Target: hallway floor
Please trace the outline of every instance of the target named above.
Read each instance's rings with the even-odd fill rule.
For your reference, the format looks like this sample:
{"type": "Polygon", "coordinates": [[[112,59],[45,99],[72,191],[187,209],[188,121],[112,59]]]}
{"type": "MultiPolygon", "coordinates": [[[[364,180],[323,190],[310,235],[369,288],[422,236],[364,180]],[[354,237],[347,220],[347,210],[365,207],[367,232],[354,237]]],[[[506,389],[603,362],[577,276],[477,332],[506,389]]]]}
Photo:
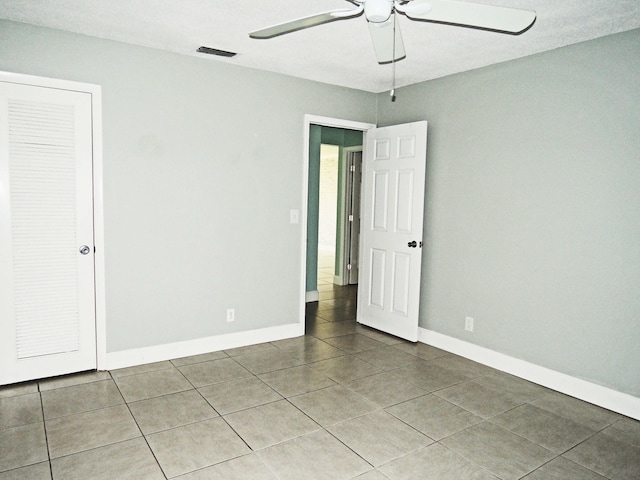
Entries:
{"type": "Polygon", "coordinates": [[[563,395],[423,344],[411,344],[355,324],[356,287],[332,287],[330,267],[320,268],[320,301],[307,306],[307,334],[302,337],[107,372],[80,374],[0,389],[0,480],[58,479],[167,479],[316,479],[405,480],[428,479],[627,480],[640,479],[640,422],[563,395]]]}

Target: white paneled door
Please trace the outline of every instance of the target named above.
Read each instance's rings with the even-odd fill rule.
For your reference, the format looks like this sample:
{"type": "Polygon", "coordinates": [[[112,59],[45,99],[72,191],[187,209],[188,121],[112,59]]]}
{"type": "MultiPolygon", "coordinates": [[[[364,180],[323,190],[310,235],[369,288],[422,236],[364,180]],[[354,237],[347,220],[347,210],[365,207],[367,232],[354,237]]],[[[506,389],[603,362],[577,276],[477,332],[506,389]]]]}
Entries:
{"type": "Polygon", "coordinates": [[[364,190],[363,195],[364,206],[361,233],[360,272],[357,322],[411,341],[417,341],[421,268],[427,133],[427,121],[413,123],[374,129],[367,131],[367,145],[363,167],[364,190]]]}
{"type": "Polygon", "coordinates": [[[92,102],[90,93],[0,81],[0,385],[96,368],[96,345],[92,171],[92,102]]]}

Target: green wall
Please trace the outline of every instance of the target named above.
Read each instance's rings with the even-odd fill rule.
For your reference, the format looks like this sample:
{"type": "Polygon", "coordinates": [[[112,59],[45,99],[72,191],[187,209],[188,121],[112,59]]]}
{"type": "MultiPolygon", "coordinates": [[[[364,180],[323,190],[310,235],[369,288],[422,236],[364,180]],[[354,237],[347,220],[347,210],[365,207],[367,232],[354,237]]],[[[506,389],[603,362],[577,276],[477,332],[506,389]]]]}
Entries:
{"type": "Polygon", "coordinates": [[[378,116],[381,125],[428,119],[429,125],[425,227],[420,325],[424,328],[479,345],[526,361],[640,397],[640,121],[640,30],[636,30],[401,89],[394,104],[380,94],[378,116]],[[464,317],[475,317],[475,332],[464,332],[464,317]]]}

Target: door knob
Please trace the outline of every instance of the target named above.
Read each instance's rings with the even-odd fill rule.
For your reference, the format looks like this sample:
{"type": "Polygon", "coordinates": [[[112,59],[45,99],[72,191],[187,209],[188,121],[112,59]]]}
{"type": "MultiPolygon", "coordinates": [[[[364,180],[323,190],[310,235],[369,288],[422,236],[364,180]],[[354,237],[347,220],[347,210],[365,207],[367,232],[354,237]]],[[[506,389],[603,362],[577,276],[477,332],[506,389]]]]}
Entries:
{"type": "Polygon", "coordinates": [[[417,242],[415,241],[410,241],[412,242],[408,242],[408,247],[415,248],[417,247],[417,242]]]}
{"type": "Polygon", "coordinates": [[[89,254],[91,250],[89,246],[85,245],[84,245],[80,247],[79,251],[82,255],[86,255],[89,254]]]}

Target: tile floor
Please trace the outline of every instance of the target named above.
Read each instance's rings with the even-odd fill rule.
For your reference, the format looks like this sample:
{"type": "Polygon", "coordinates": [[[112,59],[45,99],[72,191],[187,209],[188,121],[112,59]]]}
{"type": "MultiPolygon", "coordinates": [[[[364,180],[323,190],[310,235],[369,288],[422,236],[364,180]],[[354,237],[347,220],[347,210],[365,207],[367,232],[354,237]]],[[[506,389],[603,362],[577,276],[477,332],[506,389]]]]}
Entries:
{"type": "Polygon", "coordinates": [[[184,479],[320,479],[401,480],[430,479],[625,480],[640,479],[640,422],[546,389],[426,345],[407,343],[355,324],[355,287],[333,288],[329,268],[320,269],[320,302],[308,305],[307,336],[107,372],[88,373],[0,388],[0,480],[15,479],[184,479]]]}

